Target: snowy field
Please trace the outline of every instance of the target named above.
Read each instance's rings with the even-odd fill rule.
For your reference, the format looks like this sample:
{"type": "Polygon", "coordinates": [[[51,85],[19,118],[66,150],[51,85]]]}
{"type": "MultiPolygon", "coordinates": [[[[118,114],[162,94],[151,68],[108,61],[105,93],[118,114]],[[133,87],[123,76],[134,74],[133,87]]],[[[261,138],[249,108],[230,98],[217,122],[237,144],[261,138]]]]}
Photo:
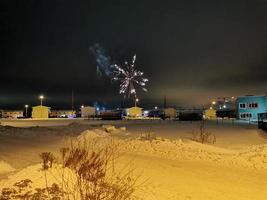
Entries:
{"type": "MultiPolygon", "coordinates": [[[[143,199],[160,200],[170,199],[177,200],[227,200],[267,200],[267,134],[258,130],[256,125],[229,121],[206,121],[206,131],[216,137],[216,143],[203,144],[191,140],[193,133],[199,130],[200,122],[156,121],[110,121],[88,120],[71,120],[61,119],[59,120],[2,120],[0,128],[0,190],[7,187],[13,187],[15,182],[27,178],[32,180],[33,187],[44,187],[43,174],[41,170],[39,153],[49,151],[57,155],[60,148],[69,144],[70,138],[89,141],[93,138],[99,138],[101,144],[109,138],[115,138],[119,145],[122,155],[119,159],[118,168],[125,166],[130,166],[135,169],[135,173],[140,175],[141,179],[147,180],[141,191],[137,191],[137,195],[143,199]],[[108,132],[103,128],[103,124],[113,125],[117,128],[108,132]]],[[[50,184],[57,181],[57,170],[51,169],[48,179],[50,184]]]]}

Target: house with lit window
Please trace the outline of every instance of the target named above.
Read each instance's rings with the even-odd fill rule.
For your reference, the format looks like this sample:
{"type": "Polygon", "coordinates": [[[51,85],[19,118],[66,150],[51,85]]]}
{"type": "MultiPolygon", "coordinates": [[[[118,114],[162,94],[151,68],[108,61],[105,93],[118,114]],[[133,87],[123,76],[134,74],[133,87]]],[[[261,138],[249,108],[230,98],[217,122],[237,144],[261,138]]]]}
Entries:
{"type": "Polygon", "coordinates": [[[127,108],[126,110],[126,114],[128,117],[132,117],[137,118],[142,116],[142,108],[140,107],[134,106],[136,107],[127,108]]]}
{"type": "Polygon", "coordinates": [[[249,95],[245,96],[241,96],[237,97],[236,104],[237,102],[237,118],[242,120],[257,121],[258,119],[258,114],[267,112],[267,96],[265,95],[257,95],[259,96],[252,95],[249,95]]]}
{"type": "Polygon", "coordinates": [[[14,119],[23,117],[23,110],[2,110],[0,115],[1,118],[5,118],[14,119]]]}
{"type": "Polygon", "coordinates": [[[96,116],[96,108],[92,106],[82,106],[81,109],[81,117],[84,118],[91,118],[96,116]]]}
{"type": "Polygon", "coordinates": [[[49,114],[49,117],[52,118],[75,118],[76,116],[76,112],[72,110],[51,110],[49,114]]]}

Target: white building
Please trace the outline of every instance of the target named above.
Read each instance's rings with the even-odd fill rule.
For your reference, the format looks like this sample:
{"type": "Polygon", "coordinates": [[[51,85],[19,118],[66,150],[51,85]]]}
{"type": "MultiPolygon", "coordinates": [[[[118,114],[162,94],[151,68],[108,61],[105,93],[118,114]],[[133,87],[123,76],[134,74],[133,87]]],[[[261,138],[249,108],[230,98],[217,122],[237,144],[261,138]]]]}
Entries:
{"type": "Polygon", "coordinates": [[[23,110],[2,110],[1,113],[2,118],[6,118],[15,119],[21,117],[23,117],[23,110]]]}
{"type": "Polygon", "coordinates": [[[81,109],[81,116],[82,118],[86,118],[95,117],[96,115],[96,109],[95,107],[87,106],[82,106],[81,109]]]}

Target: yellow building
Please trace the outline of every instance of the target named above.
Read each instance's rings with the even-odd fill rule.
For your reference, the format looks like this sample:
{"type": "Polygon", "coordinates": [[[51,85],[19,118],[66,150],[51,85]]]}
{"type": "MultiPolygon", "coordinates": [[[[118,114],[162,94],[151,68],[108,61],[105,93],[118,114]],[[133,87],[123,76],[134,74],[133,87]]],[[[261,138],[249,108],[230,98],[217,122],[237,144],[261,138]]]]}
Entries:
{"type": "Polygon", "coordinates": [[[132,117],[141,117],[142,115],[142,108],[138,107],[132,107],[130,108],[129,108],[125,111],[127,112],[127,116],[132,117]]]}
{"type": "Polygon", "coordinates": [[[175,108],[165,108],[164,110],[164,114],[165,118],[176,118],[177,116],[177,112],[175,108]]]}
{"type": "Polygon", "coordinates": [[[206,119],[215,119],[216,117],[216,109],[215,111],[212,107],[208,109],[207,108],[204,112],[204,115],[206,119]]]}
{"type": "Polygon", "coordinates": [[[91,106],[84,106],[86,107],[82,107],[81,110],[81,116],[82,118],[86,118],[95,117],[96,113],[96,108],[91,106]]]}
{"type": "Polygon", "coordinates": [[[50,110],[50,108],[45,106],[39,105],[41,106],[36,106],[32,107],[32,118],[48,118],[50,110]]]}

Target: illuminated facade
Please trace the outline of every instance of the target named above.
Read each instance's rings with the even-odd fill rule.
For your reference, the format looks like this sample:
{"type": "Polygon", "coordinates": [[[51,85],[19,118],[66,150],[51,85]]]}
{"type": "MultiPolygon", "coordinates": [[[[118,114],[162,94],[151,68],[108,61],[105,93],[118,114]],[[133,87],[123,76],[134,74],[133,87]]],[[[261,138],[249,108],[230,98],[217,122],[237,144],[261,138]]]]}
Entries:
{"type": "Polygon", "coordinates": [[[72,118],[76,117],[76,115],[75,111],[69,110],[51,110],[51,113],[50,111],[49,117],[54,118],[72,118]]]}
{"type": "Polygon", "coordinates": [[[36,106],[32,107],[32,118],[36,118],[39,119],[43,118],[47,118],[49,117],[50,109],[50,108],[45,106],[39,105],[41,106],[36,106]]]}
{"type": "Polygon", "coordinates": [[[96,115],[96,108],[91,106],[84,106],[82,107],[81,108],[81,117],[84,118],[88,118],[95,117],[96,115]]]}
{"type": "Polygon", "coordinates": [[[127,116],[132,117],[141,117],[142,115],[142,108],[138,107],[132,107],[127,109],[126,108],[126,112],[127,116]]]}
{"type": "Polygon", "coordinates": [[[23,110],[4,110],[0,111],[0,118],[9,118],[14,119],[18,118],[23,117],[23,110]]]}
{"type": "Polygon", "coordinates": [[[211,108],[205,110],[204,113],[204,118],[207,119],[216,119],[216,110],[211,107],[211,108]]]}
{"type": "Polygon", "coordinates": [[[164,111],[164,117],[167,118],[176,118],[177,116],[177,112],[175,108],[165,108],[164,111]]]}
{"type": "Polygon", "coordinates": [[[236,100],[237,106],[237,118],[244,120],[257,121],[258,119],[258,114],[261,113],[266,113],[267,111],[267,96],[265,95],[257,96],[249,95],[247,96],[243,96],[237,97],[237,102],[236,100]]]}

